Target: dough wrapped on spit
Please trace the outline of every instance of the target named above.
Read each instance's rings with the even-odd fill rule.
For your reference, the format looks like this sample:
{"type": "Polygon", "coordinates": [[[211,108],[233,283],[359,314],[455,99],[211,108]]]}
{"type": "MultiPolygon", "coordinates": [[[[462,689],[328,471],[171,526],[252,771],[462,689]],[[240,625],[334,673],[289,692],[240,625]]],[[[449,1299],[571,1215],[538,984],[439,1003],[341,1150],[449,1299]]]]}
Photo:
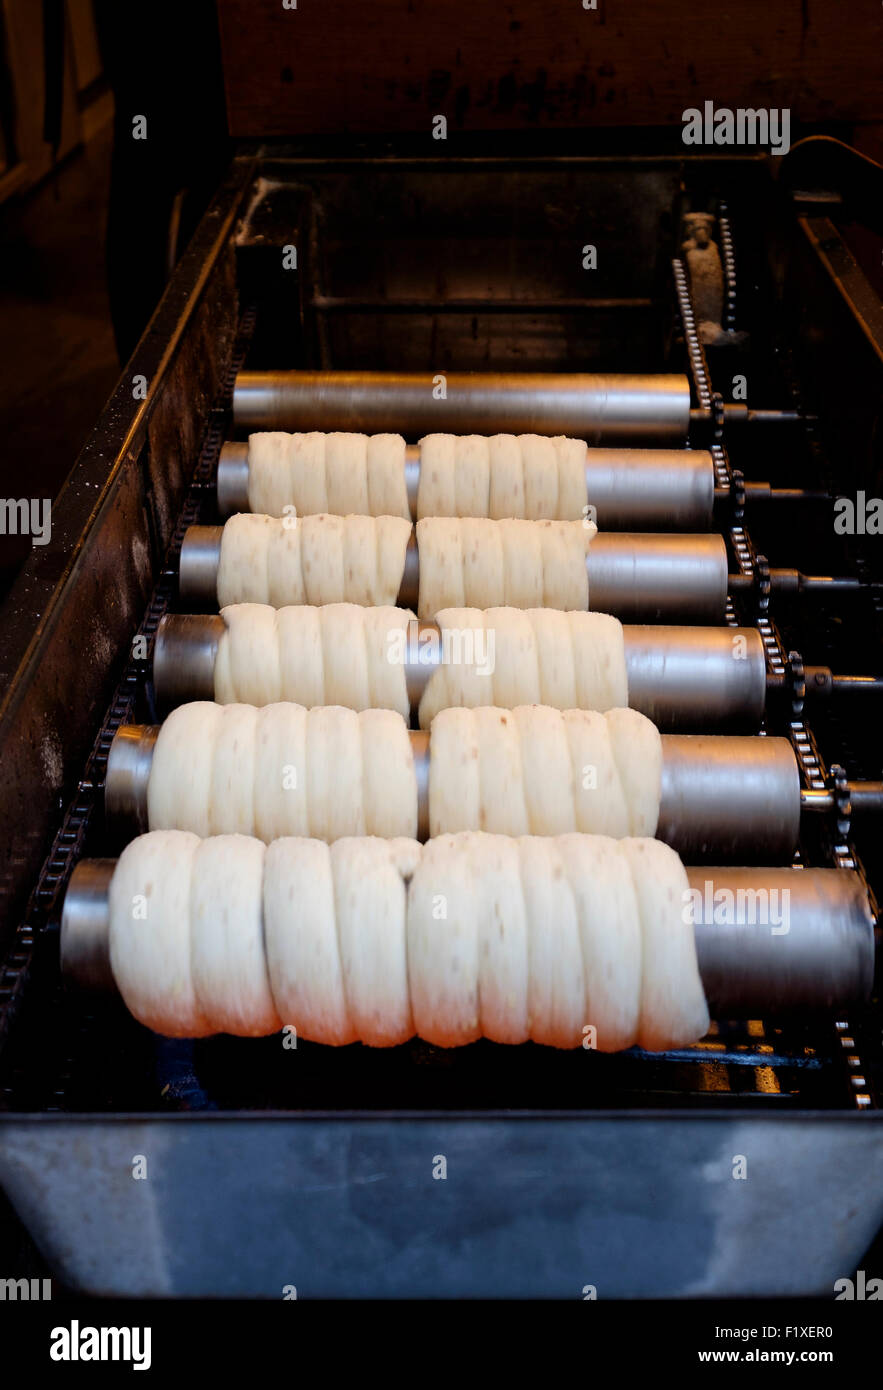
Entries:
{"type": "Polygon", "coordinates": [[[130,1011],[146,1026],[171,1036],[194,1037],[219,1032],[258,1037],[292,1025],[301,1039],[339,1046],[358,1040],[373,1046],[393,1046],[416,1035],[439,1046],[456,1046],[484,1037],[503,1043],[535,1042],[568,1049],[588,1041],[600,1051],[681,1046],[702,1037],[710,1024],[688,919],[688,877],[675,852],[656,841],[569,835],[547,840],[471,833],[443,837],[422,848],[411,839],[344,838],[331,846],[312,838],[285,838],[268,845],[237,834],[202,840],[184,831],[153,832],[130,843],[117,863],[110,889],[110,957],[113,976],[130,1011]]]}
{"type": "MultiPolygon", "coordinates": [[[[228,519],[222,531],[216,586],[219,607],[246,602],[277,606],[351,603],[367,606],[395,605],[402,587],[411,528],[404,518],[322,515],[276,519],[263,515],[238,514],[228,519]]],[[[416,534],[419,569],[419,617],[431,618],[442,609],[453,607],[500,607],[586,610],[590,600],[585,556],[597,528],[588,522],[428,518],[417,523],[416,534]]]]}
{"type": "MultiPolygon", "coordinates": [[[[537,609],[445,609],[437,616],[440,632],[435,637],[433,651],[425,640],[417,645],[418,660],[436,663],[419,703],[419,725],[426,730],[441,708],[490,705],[506,708],[538,702],[560,709],[589,709],[603,712],[629,704],[622,624],[605,614],[537,609]]],[[[247,703],[260,706],[285,700],[311,707],[334,703],[351,709],[390,708],[408,718],[409,702],[405,670],[405,641],[415,614],[395,607],[365,608],[352,604],[274,608],[262,604],[235,604],[221,610],[226,628],[220,639],[214,669],[214,698],[220,703],[247,703]]]]}
{"type": "MultiPolygon", "coordinates": [[[[585,442],[577,439],[531,435],[460,436],[434,433],[421,439],[417,516],[576,520],[583,518],[588,504],[585,442]]],[[[406,445],[401,435],[333,432],[287,433],[273,431],[250,434],[248,448],[248,510],[274,517],[320,514],[410,517],[406,478],[406,445]]]]}
{"type": "Polygon", "coordinates": [[[162,725],[153,753],[147,792],[149,829],[182,829],[204,836],[232,833],[250,834],[266,842],[284,836],[308,836],[330,841],[349,836],[374,835],[388,838],[416,836],[418,805],[416,771],[407,725],[401,716],[390,710],[353,711],[330,705],[307,710],[297,704],[279,703],[258,709],[249,705],[196,702],[175,709],[162,725]]]}
{"type": "Polygon", "coordinates": [[[418,615],[428,620],[446,608],[548,608],[585,611],[590,606],[586,554],[598,528],[586,521],[461,519],[436,517],[419,520],[416,529],[420,568],[418,615]]]}
{"type": "Polygon", "coordinates": [[[336,704],[353,710],[392,709],[407,720],[409,712],[403,645],[409,622],[416,620],[413,612],[391,606],[369,607],[343,603],[320,606],[288,606],[277,609],[267,605],[246,603],[227,606],[220,612],[227,627],[219,641],[214,670],[214,695],[221,704],[241,703],[262,706],[289,700],[309,708],[336,704]]]}
{"type": "Polygon", "coordinates": [[[295,515],[302,517],[319,514],[401,517],[410,521],[405,472],[405,441],[400,435],[335,432],[288,433],[272,431],[250,434],[248,446],[248,502],[250,511],[276,517],[295,515]]]}
{"type": "Polygon", "coordinates": [[[602,714],[579,710],[560,711],[536,705],[506,710],[491,708],[442,710],[432,721],[430,743],[429,798],[429,834],[433,837],[465,830],[482,830],[510,835],[553,836],[576,831],[615,837],[654,836],[658,822],[662,773],[662,743],[658,730],[644,715],[624,708],[602,714]]]}
{"type": "Polygon", "coordinates": [[[419,705],[420,728],[428,728],[440,710],[455,707],[497,706],[503,709],[538,703],[560,710],[593,710],[601,713],[628,706],[628,684],[622,623],[607,614],[539,608],[523,610],[503,607],[481,610],[476,608],[444,609],[435,616],[441,630],[440,667],[431,675],[419,705]]]}
{"type": "MultiPolygon", "coordinates": [[[[194,702],[175,709],[161,727],[153,752],[147,791],[149,829],[182,829],[204,836],[239,832],[268,841],[296,834],[331,841],[358,834],[415,838],[420,823],[417,774],[411,738],[403,717],[390,710],[353,710],[279,703],[262,707],[194,702]]],[[[553,835],[577,831],[621,837],[654,835],[660,806],[662,743],[655,725],[635,711],[619,709],[603,714],[523,705],[511,711],[491,708],[443,710],[433,720],[429,741],[428,824],[430,836],[474,829],[513,835],[553,835]]]]}
{"type": "Polygon", "coordinates": [[[420,440],[420,475],[418,493],[418,517],[452,517],[578,520],[587,515],[586,442],[561,436],[553,438],[535,435],[496,435],[492,436],[432,434],[420,440]]]}
{"type": "Polygon", "coordinates": [[[288,516],[278,519],[265,515],[238,514],[230,518],[223,527],[217,578],[217,594],[219,607],[248,601],[280,607],[295,604],[325,604],[349,602],[365,606],[394,604],[401,586],[411,525],[404,518],[392,516],[333,515],[288,516]]]}

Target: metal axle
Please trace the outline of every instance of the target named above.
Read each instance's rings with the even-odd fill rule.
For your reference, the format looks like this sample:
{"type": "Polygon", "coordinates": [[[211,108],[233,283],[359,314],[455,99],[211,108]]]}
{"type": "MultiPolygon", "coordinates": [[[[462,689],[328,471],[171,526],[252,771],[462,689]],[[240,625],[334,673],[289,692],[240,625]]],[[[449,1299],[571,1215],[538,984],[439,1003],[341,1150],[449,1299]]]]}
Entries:
{"type": "Polygon", "coordinates": [[[415,440],[431,432],[496,434],[504,432],[567,435],[585,440],[590,444],[681,444],[686,440],[690,416],[690,387],[685,375],[657,374],[459,373],[406,373],[354,371],[267,371],[238,373],[234,391],[234,423],[239,430],[352,431],[370,433],[398,431],[415,440]]]}

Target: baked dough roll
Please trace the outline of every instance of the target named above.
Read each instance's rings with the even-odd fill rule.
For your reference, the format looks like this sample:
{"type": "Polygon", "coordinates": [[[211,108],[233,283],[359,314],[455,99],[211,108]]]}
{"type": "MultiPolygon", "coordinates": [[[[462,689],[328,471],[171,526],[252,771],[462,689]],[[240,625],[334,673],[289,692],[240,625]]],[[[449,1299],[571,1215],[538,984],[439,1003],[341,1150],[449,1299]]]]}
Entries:
{"type": "Polygon", "coordinates": [[[417,538],[420,561],[419,617],[428,618],[449,607],[490,607],[586,609],[588,605],[588,581],[585,561],[589,544],[597,529],[585,521],[537,521],[434,517],[417,522],[417,538]]]}
{"type": "Polygon", "coordinates": [[[394,709],[406,718],[410,716],[404,661],[406,631],[412,612],[390,606],[369,608],[347,603],[314,607],[306,605],[279,608],[256,604],[230,605],[221,611],[226,627],[220,638],[215,663],[215,698],[218,703],[245,703],[261,706],[281,701],[293,701],[309,708],[321,705],[340,705],[358,711],[374,707],[394,709]]]}
{"type": "Polygon", "coordinates": [[[345,432],[293,434],[263,431],[249,436],[248,506],[251,512],[275,517],[316,515],[320,513],[399,516],[410,521],[405,476],[405,445],[402,436],[388,434],[372,436],[345,432]]]}
{"type": "Polygon", "coordinates": [[[265,950],[262,905],[265,847],[259,840],[240,835],[225,835],[201,841],[193,859],[190,904],[190,953],[193,988],[200,1009],[214,1031],[243,1036],[262,1036],[277,1031],[281,1025],[270,987],[265,950]]]}
{"type": "Polygon", "coordinates": [[[685,920],[685,906],[689,901],[689,885],[685,869],[676,853],[662,842],[648,839],[627,839],[619,843],[629,863],[636,892],[642,927],[642,985],[640,1024],[637,1041],[642,1048],[657,1050],[689,1044],[707,1033],[710,1019],[698,967],[692,923],[685,920]]]}
{"type": "Polygon", "coordinates": [[[129,1011],[145,1026],[170,1037],[201,1037],[213,1032],[213,1024],[202,1012],[194,989],[191,969],[189,917],[193,863],[200,841],[196,835],[176,830],[141,836],[126,846],[117,862],[109,888],[109,951],[112,974],[129,1011]]]}
{"type": "Polygon", "coordinates": [[[494,708],[440,710],[430,727],[429,818],[431,836],[477,829],[495,833],[553,836],[578,831],[620,838],[633,834],[637,823],[645,834],[655,832],[659,808],[662,760],[660,735],[649,720],[633,711],[612,711],[605,715],[580,710],[560,711],[536,704],[507,711],[494,708]]]}
{"type": "Polygon", "coordinates": [[[308,711],[295,704],[281,703],[260,708],[197,702],[174,709],[162,726],[154,750],[148,789],[148,818],[151,829],[191,829],[197,824],[203,834],[242,833],[268,840],[284,835],[306,835],[331,841],[355,834],[413,838],[417,829],[417,781],[408,729],[402,717],[392,710],[354,711],[337,707],[321,707],[308,711]]]}
{"type": "Polygon", "coordinates": [[[405,552],[411,532],[410,523],[402,517],[335,516],[326,514],[278,518],[243,513],[230,518],[223,528],[217,583],[219,606],[250,602],[275,606],[353,602],[363,605],[394,605],[404,573],[405,552]]]}

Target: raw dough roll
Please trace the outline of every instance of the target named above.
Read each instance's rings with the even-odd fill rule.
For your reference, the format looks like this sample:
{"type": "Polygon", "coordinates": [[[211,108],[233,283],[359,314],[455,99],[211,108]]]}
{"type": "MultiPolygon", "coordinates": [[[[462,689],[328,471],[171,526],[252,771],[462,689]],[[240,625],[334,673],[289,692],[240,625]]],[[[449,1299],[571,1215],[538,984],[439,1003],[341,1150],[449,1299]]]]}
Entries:
{"type": "Polygon", "coordinates": [[[408,966],[413,1023],[418,1035],[437,1046],[456,1046],[484,1035],[502,1042],[534,1041],[568,1049],[582,1044],[607,1053],[638,1044],[654,1050],[684,1045],[704,1036],[710,1022],[698,971],[692,928],[684,921],[687,875],[674,852],[654,841],[571,835],[551,839],[509,838],[471,832],[434,838],[425,847],[408,892],[408,966]]]}
{"type": "Polygon", "coordinates": [[[430,677],[419,706],[419,727],[427,729],[440,709],[486,705],[511,708],[524,704],[542,703],[561,710],[575,708],[605,712],[628,705],[628,689],[622,624],[610,615],[536,608],[523,610],[505,607],[482,610],[472,608],[446,609],[436,614],[441,631],[441,665],[430,677]]]}
{"type": "Polygon", "coordinates": [[[193,988],[200,1009],[214,1031],[244,1036],[262,1036],[277,1031],[281,1025],[270,987],[264,943],[262,896],[266,847],[258,840],[240,835],[225,835],[201,841],[193,859],[190,904],[190,957],[193,988]]]}
{"type": "Polygon", "coordinates": [[[269,604],[276,608],[302,604],[319,605],[346,602],[381,606],[394,604],[401,586],[406,550],[411,531],[410,523],[402,517],[322,514],[278,519],[264,515],[239,514],[230,518],[223,528],[217,583],[219,607],[243,603],[269,604]]]}
{"type": "Polygon", "coordinates": [[[373,1046],[390,1046],[406,1041],[414,1032],[407,979],[405,882],[419,862],[420,848],[414,841],[367,838],[338,841],[331,847],[317,840],[280,839],[267,848],[263,900],[268,969],[276,1007],[283,1023],[296,1029],[299,1038],[338,1046],[359,1040],[373,1046]]]}
{"type": "Polygon", "coordinates": [[[653,1050],[685,1045],[705,1034],[710,1021],[698,970],[693,932],[684,910],[689,891],[686,874],[675,852],[653,840],[567,835],[556,838],[510,837],[474,832],[439,836],[422,849],[411,839],[345,838],[330,846],[313,838],[282,838],[268,846],[237,835],[200,840],[185,832],[151,832],[128,845],[116,867],[109,893],[110,964],[124,1000],[142,1024],[171,1036],[202,1036],[218,1030],[251,1037],[293,1027],[299,1038],[327,1044],[397,1045],[416,1033],[435,1045],[455,1047],[483,1036],[502,1043],[535,1042],[567,1049],[583,1045],[608,1053],[637,1044],[653,1050]]]}
{"type": "Polygon", "coordinates": [[[319,607],[291,606],[278,609],[258,604],[236,604],[221,610],[226,628],[219,641],[214,677],[216,701],[223,704],[244,703],[260,706],[290,700],[309,708],[322,705],[339,705],[359,711],[371,708],[394,709],[407,720],[409,709],[403,653],[406,628],[414,616],[410,611],[389,606],[375,608],[343,603],[319,607]]]}
{"type": "Polygon", "coordinates": [[[295,434],[263,432],[249,435],[248,505],[251,512],[278,518],[326,513],[339,515],[396,516],[410,521],[405,474],[405,444],[402,436],[385,434],[371,436],[344,432],[295,434]]]}
{"type": "Polygon", "coordinates": [[[640,1046],[652,1050],[659,1050],[692,1042],[706,1033],[709,1025],[709,1015],[697,963],[694,932],[683,908],[689,901],[689,885],[686,872],[678,856],[671,848],[656,840],[633,838],[620,842],[630,867],[636,891],[642,926],[642,979],[640,1023],[637,1040],[640,1046]]]}
{"type": "Polygon", "coordinates": [[[579,710],[560,711],[534,704],[512,710],[451,708],[438,712],[431,725],[429,783],[429,821],[431,837],[466,830],[485,830],[494,833],[552,836],[577,831],[620,838],[634,834],[639,826],[641,835],[655,834],[660,802],[662,758],[660,734],[653,724],[635,711],[617,710],[604,714],[579,710]]]}
{"type": "Polygon", "coordinates": [[[416,525],[420,566],[419,617],[429,619],[448,607],[488,608],[506,606],[523,609],[538,607],[587,610],[589,598],[586,555],[597,528],[587,521],[465,519],[434,517],[421,519],[416,525]]]}
{"type": "Polygon", "coordinates": [[[189,924],[193,863],[201,842],[196,835],[175,830],[141,836],[125,847],[117,863],[109,889],[109,948],[112,973],[130,1013],[146,1026],[169,1037],[201,1037],[213,1032],[213,1025],[201,1011],[192,981],[189,924]]]}
{"type": "Polygon", "coordinates": [[[457,436],[436,434],[422,438],[417,518],[443,517],[574,521],[584,517],[587,500],[585,472],[586,448],[584,441],[559,437],[552,439],[535,435],[457,436]]]}
{"type": "Polygon", "coordinates": [[[194,829],[203,834],[243,833],[269,841],[282,835],[304,835],[331,841],[351,835],[415,838],[417,826],[417,782],[410,740],[404,719],[392,710],[354,711],[338,707],[320,707],[308,711],[290,702],[261,707],[196,702],[174,709],[161,728],[154,751],[148,787],[148,818],[151,829],[194,829]]]}

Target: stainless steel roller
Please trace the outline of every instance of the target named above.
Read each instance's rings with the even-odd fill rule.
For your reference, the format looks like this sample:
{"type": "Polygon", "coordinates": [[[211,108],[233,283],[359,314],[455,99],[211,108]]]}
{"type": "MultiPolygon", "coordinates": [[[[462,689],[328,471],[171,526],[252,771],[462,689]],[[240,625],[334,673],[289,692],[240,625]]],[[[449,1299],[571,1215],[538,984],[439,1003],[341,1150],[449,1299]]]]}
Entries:
{"type": "MultiPolygon", "coordinates": [[[[791,744],[783,738],[664,735],[660,806],[656,835],[689,860],[778,863],[789,862],[797,845],[803,796],[797,762],[791,744]]],[[[121,726],[109,750],[105,789],[105,805],[108,822],[128,838],[149,829],[147,811],[150,767],[158,726],[121,726]]],[[[410,735],[417,774],[419,837],[428,836],[430,733],[413,731],[410,735]]]]}
{"type": "Polygon", "coordinates": [[[414,439],[431,432],[496,434],[504,432],[567,435],[586,440],[590,445],[635,443],[681,444],[686,440],[690,419],[690,394],[687,376],[671,374],[409,373],[348,371],[269,371],[238,373],[234,391],[234,422],[238,429],[316,431],[399,432],[414,439]]]}
{"type": "MultiPolygon", "coordinates": [[[[722,536],[714,534],[601,533],[592,540],[586,559],[590,609],[638,623],[674,622],[721,623],[725,615],[728,580],[727,552],[722,536]]],[[[223,526],[190,526],[185,533],[180,556],[179,588],[182,599],[200,605],[217,605],[217,576],[220,560],[223,526]]],[[[400,606],[417,608],[419,592],[419,552],[415,535],[411,533],[398,600],[400,606]]]]}
{"type": "MultiPolygon", "coordinates": [[[[707,729],[735,728],[751,732],[759,728],[764,713],[766,684],[764,647],[759,633],[753,628],[658,626],[624,626],[623,631],[630,707],[648,716],[661,729],[707,729]]],[[[169,615],[161,619],[154,648],[153,673],[157,701],[166,709],[187,701],[215,699],[214,668],[218,645],[226,627],[220,615],[169,615]]],[[[406,633],[405,680],[412,711],[416,711],[431,674],[441,665],[442,645],[437,624],[415,620],[406,633]]]]}
{"type": "MultiPolygon", "coordinates": [[[[587,448],[585,471],[588,502],[594,509],[594,517],[602,531],[640,529],[670,531],[706,531],[712,527],[715,492],[714,464],[710,452],[697,450],[604,449],[587,448]]],[[[248,442],[229,442],[221,447],[217,478],[218,508],[223,517],[250,510],[248,442]]],[[[416,522],[421,450],[419,445],[405,446],[405,480],[411,517],[416,522]]]]}
{"type": "MultiPolygon", "coordinates": [[[[849,870],[823,869],[693,868],[686,869],[692,896],[692,917],[699,969],[712,1016],[721,1019],[772,1017],[804,1010],[841,1010],[866,1002],[872,992],[875,963],[875,930],[866,892],[858,873],[849,870]]],[[[83,860],[75,868],[64,900],[61,927],[61,967],[66,977],[81,988],[100,991],[116,990],[110,963],[108,894],[115,860],[83,860]]]]}

